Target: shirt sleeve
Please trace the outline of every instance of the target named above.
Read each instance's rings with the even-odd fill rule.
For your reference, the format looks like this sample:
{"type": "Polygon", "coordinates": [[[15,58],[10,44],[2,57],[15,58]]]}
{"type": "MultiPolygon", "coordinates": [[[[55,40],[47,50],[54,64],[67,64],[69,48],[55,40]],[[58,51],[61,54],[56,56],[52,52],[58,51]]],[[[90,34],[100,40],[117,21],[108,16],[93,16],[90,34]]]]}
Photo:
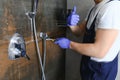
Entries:
{"type": "Polygon", "coordinates": [[[119,4],[115,3],[111,3],[107,5],[102,8],[99,12],[96,19],[96,24],[94,24],[98,27],[96,28],[109,29],[115,29],[120,30],[120,2],[119,4]]]}

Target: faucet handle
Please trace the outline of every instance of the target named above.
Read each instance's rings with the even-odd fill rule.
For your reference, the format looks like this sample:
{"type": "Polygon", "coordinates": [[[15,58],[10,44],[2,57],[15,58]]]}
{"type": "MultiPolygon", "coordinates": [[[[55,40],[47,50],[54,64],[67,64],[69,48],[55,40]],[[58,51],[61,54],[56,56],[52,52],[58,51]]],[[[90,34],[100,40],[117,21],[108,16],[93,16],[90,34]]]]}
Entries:
{"type": "Polygon", "coordinates": [[[48,37],[47,33],[41,32],[40,33],[40,38],[45,39],[49,38],[48,37]]]}
{"type": "Polygon", "coordinates": [[[26,47],[25,42],[23,38],[20,34],[16,33],[12,36],[12,37],[10,41],[8,49],[8,53],[9,59],[13,60],[17,59],[21,57],[24,57],[28,59],[29,60],[31,59],[27,56],[26,51],[26,47]]]}

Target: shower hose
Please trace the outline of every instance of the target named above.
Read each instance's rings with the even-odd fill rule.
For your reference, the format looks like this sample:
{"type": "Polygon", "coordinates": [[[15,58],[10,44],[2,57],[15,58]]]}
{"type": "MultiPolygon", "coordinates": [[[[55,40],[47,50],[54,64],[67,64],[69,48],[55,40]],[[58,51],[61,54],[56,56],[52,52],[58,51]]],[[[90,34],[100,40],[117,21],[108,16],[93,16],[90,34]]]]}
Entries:
{"type": "Polygon", "coordinates": [[[37,35],[36,28],[36,23],[35,18],[38,4],[38,0],[34,0],[34,2],[33,11],[31,12],[27,12],[26,14],[30,20],[31,22],[31,30],[32,30],[35,41],[36,46],[37,50],[38,57],[40,64],[41,68],[40,73],[42,70],[42,80],[46,80],[44,69],[45,64],[42,63],[42,59],[40,53],[40,49],[39,51],[40,48],[39,47],[37,35]],[[43,65],[44,65],[44,66],[43,67],[43,65]]]}

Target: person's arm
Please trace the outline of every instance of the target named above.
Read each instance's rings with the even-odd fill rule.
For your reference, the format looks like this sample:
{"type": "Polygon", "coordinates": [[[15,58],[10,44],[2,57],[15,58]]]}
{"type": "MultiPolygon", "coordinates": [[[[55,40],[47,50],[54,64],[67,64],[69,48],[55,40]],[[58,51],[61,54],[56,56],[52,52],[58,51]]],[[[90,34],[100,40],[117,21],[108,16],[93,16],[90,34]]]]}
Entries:
{"type": "Polygon", "coordinates": [[[70,26],[71,31],[77,36],[83,35],[85,31],[85,29],[86,21],[83,21],[80,25],[76,26],[70,26]]]}
{"type": "Polygon", "coordinates": [[[111,47],[115,40],[118,34],[118,30],[114,30],[110,29],[112,30],[103,29],[99,29],[96,31],[96,35],[95,42],[93,43],[79,43],[71,41],[70,44],[70,49],[74,50],[80,53],[81,54],[93,57],[99,58],[103,58],[111,47]]]}

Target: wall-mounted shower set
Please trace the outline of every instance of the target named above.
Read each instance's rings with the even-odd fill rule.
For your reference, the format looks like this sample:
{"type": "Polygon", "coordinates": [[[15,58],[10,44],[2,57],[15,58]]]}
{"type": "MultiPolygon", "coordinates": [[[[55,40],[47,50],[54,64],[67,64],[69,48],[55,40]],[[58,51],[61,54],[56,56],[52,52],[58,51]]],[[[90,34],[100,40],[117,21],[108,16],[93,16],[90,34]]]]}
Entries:
{"type": "MultiPolygon", "coordinates": [[[[43,45],[43,59],[42,59],[39,48],[38,39],[36,29],[36,23],[35,18],[37,10],[38,2],[38,0],[34,0],[33,7],[32,6],[32,11],[25,13],[28,17],[29,21],[30,19],[31,25],[31,31],[34,37],[34,40],[32,41],[35,41],[36,47],[37,52],[39,61],[41,67],[39,68],[41,68],[40,73],[42,70],[42,76],[41,80],[46,80],[45,73],[45,69],[46,55],[46,40],[49,40],[54,41],[54,39],[49,38],[47,34],[48,33],[41,32],[39,37],[42,39],[43,45]]],[[[23,36],[18,33],[15,33],[12,37],[9,44],[8,51],[9,59],[14,60],[19,59],[17,58],[23,57],[27,58],[29,61],[30,59],[26,53],[26,44],[24,39],[23,36]]]]}

